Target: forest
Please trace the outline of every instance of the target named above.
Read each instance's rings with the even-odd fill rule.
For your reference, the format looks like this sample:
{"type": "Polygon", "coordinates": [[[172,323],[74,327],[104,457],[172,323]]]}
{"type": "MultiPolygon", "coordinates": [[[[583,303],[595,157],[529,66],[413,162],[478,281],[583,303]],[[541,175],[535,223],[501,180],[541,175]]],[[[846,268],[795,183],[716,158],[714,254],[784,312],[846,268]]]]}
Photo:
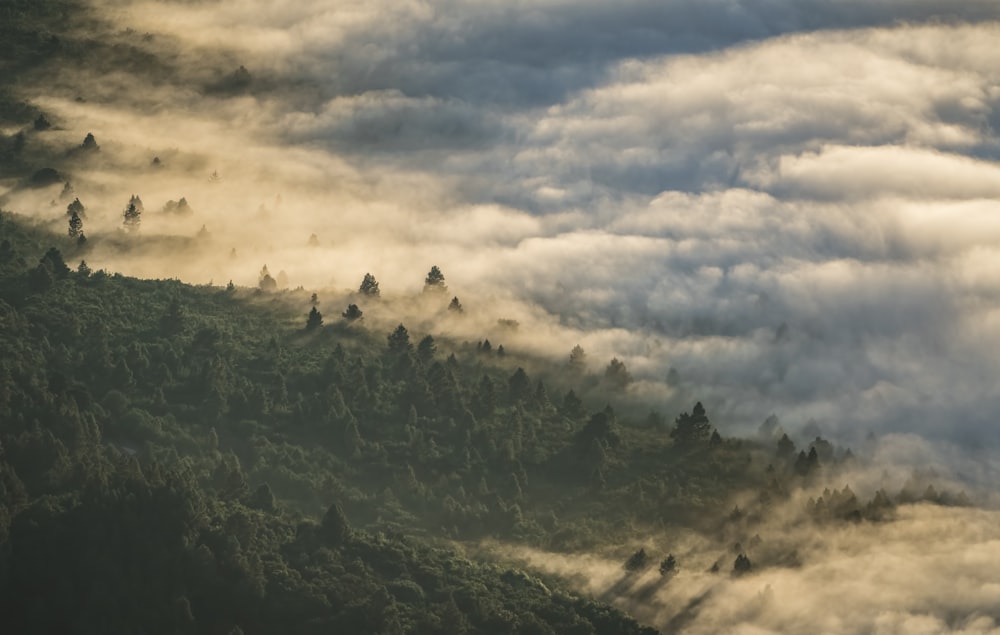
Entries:
{"type": "MultiPolygon", "coordinates": [[[[144,52],[81,34],[94,18],[73,0],[1,1],[0,174],[13,191],[51,195],[55,211],[41,220],[30,208],[0,210],[0,619],[9,633],[424,633],[625,634],[681,631],[684,621],[654,623],[629,614],[634,600],[673,583],[677,570],[696,567],[724,579],[802,565],[800,554],[781,548],[771,524],[791,506],[811,526],[889,523],[902,503],[970,506],[967,495],[933,484],[934,474],[916,475],[901,489],[854,493],[846,477],[870,458],[817,436],[793,440],[774,417],[764,421],[754,438],[733,438],[697,398],[683,411],[669,411],[630,392],[631,373],[620,359],[594,360],[578,345],[556,362],[495,338],[525,327],[499,314],[492,332],[466,340],[447,327],[465,318],[460,291],[447,286],[447,271],[431,264],[416,303],[434,310],[386,329],[380,286],[397,282],[367,274],[346,294],[290,286],[262,264],[258,286],[138,278],[88,265],[103,251],[195,250],[200,236],[141,233],[142,220],[191,215],[184,197],[158,211],[145,209],[140,195],[122,189],[119,227],[90,230],[84,193],[74,191],[72,170],[105,142],[87,133],[70,146],[44,141],[55,117],[17,92],[37,73],[62,65],[91,63],[171,74],[169,64],[144,52]],[[584,593],[564,576],[532,568],[505,554],[509,545],[565,555],[599,552],[620,562],[617,586],[599,597],[584,593]],[[707,567],[703,557],[651,546],[650,535],[694,532],[714,546],[707,567]]],[[[211,90],[238,92],[248,80],[243,66],[211,90]]]]}

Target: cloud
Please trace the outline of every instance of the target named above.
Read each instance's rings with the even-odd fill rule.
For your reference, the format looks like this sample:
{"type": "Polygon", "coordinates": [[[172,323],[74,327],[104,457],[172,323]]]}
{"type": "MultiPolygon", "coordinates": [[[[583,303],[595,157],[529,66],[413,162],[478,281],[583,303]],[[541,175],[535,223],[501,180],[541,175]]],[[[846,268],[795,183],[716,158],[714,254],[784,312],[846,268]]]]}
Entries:
{"type": "MultiPolygon", "coordinates": [[[[487,336],[500,316],[522,321],[508,345],[560,360],[579,342],[598,371],[616,355],[636,378],[633,395],[666,413],[701,398],[724,433],[748,432],[773,411],[794,431],[814,419],[826,434],[854,443],[871,431],[910,431],[971,444],[994,437],[991,418],[1000,397],[990,379],[1000,368],[990,352],[1000,337],[1000,292],[990,273],[996,266],[1000,76],[996,50],[1000,13],[993,2],[783,2],[677,1],[484,3],[425,2],[280,4],[269,0],[225,0],[216,2],[109,2],[98,5],[123,29],[105,35],[110,43],[151,51],[162,61],[156,73],[65,71],[39,89],[35,101],[66,126],[28,141],[65,149],[93,130],[103,147],[100,156],[66,162],[75,189],[91,211],[85,229],[95,240],[120,226],[120,212],[133,192],[147,203],[143,232],[194,235],[203,224],[212,236],[183,260],[95,251],[93,264],[137,274],[253,285],[262,264],[332,298],[356,287],[365,272],[376,273],[386,296],[419,293],[425,270],[440,265],[473,319],[452,333],[472,340],[487,336]],[[185,220],[157,214],[164,204],[185,196],[196,213],[185,220]],[[249,83],[235,87],[224,83],[241,63],[250,71],[249,83]],[[666,384],[672,367],[681,383],[666,384]],[[314,233],[320,247],[305,248],[314,233]]],[[[41,217],[63,223],[55,192],[9,194],[7,207],[34,205],[41,217]]],[[[434,328],[433,318],[414,315],[413,322],[434,328]]]]}

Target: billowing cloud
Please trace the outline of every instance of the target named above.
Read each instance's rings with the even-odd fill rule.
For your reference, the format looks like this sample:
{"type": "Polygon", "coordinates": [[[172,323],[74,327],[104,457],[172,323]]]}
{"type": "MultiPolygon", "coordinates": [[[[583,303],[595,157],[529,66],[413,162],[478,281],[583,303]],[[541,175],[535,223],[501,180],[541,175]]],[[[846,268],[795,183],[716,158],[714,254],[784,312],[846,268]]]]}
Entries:
{"type": "MultiPolygon", "coordinates": [[[[997,263],[1000,66],[996,49],[1000,12],[993,2],[763,2],[484,2],[313,3],[292,6],[267,0],[226,0],[217,2],[102,2],[97,6],[121,28],[106,38],[150,51],[162,62],[156,74],[63,72],[35,99],[63,129],[31,141],[65,149],[92,130],[102,144],[101,155],[67,161],[76,192],[90,209],[86,229],[95,239],[119,227],[121,210],[133,192],[146,202],[145,232],[208,233],[184,259],[153,259],[110,250],[94,264],[146,275],[253,285],[262,264],[286,272],[291,284],[343,293],[372,271],[387,295],[416,293],[430,264],[442,266],[452,290],[478,318],[451,328],[462,339],[487,334],[500,316],[523,322],[509,343],[557,359],[583,344],[596,372],[614,355],[625,361],[636,379],[634,394],[667,413],[698,397],[724,432],[745,432],[776,411],[793,431],[813,419],[824,433],[853,443],[869,432],[911,431],[970,444],[993,437],[998,363],[990,353],[1000,337],[1000,290],[990,273],[997,263]],[[196,213],[185,219],[157,213],[183,195],[196,213]]],[[[39,214],[58,222],[64,202],[48,205],[56,192],[12,192],[5,206],[41,205],[39,214]]]]}

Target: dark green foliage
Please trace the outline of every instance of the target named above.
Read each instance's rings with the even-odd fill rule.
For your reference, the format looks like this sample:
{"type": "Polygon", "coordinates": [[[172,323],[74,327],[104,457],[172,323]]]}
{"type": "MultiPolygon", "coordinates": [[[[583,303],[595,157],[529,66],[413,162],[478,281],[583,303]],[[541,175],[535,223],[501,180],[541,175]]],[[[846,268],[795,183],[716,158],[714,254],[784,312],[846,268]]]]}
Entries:
{"type": "Polygon", "coordinates": [[[265,263],[259,275],[259,281],[258,285],[261,290],[267,292],[272,292],[276,290],[278,285],[276,280],[270,275],[267,265],[265,263]]]}
{"type": "Polygon", "coordinates": [[[79,239],[83,234],[83,222],[79,215],[74,211],[68,222],[68,234],[71,239],[79,239]]]}
{"type": "Polygon", "coordinates": [[[733,571],[734,575],[742,575],[748,573],[752,570],[753,566],[749,558],[745,554],[741,553],[736,558],[734,562],[733,571]]]}
{"type": "Polygon", "coordinates": [[[424,291],[445,292],[447,289],[444,276],[440,269],[436,266],[432,266],[425,279],[424,291]]]}
{"type": "Polygon", "coordinates": [[[344,317],[348,322],[352,322],[361,319],[363,315],[363,313],[356,304],[349,304],[346,310],[342,313],[342,317],[344,317]]]}
{"type": "MultiPolygon", "coordinates": [[[[617,390],[624,390],[632,380],[632,379],[624,363],[615,358],[613,358],[606,368],[605,373],[605,380],[612,389],[617,390]]],[[[571,353],[571,364],[573,363],[571,353]]]]}
{"type": "Polygon", "coordinates": [[[625,570],[631,572],[637,572],[647,568],[650,564],[650,559],[644,548],[642,548],[630,556],[624,564],[625,570]]]}
{"type": "Polygon", "coordinates": [[[671,432],[671,436],[677,445],[683,447],[693,447],[709,440],[712,432],[712,428],[703,406],[699,401],[694,407],[691,414],[682,413],[677,417],[674,428],[671,432]]]}
{"type": "Polygon", "coordinates": [[[677,563],[673,554],[669,554],[660,564],[659,569],[661,576],[670,576],[677,572],[677,563]]]}
{"type": "Polygon", "coordinates": [[[86,217],[84,205],[81,202],[79,198],[75,198],[72,202],[68,204],[66,212],[67,216],[78,215],[81,219],[86,217]]]}
{"type": "Polygon", "coordinates": [[[453,297],[448,307],[449,311],[459,314],[463,313],[464,309],[462,305],[457,296],[453,297]]]}
{"type": "Polygon", "coordinates": [[[97,143],[96,139],[92,133],[87,133],[87,134],[82,143],[80,149],[84,151],[93,152],[100,150],[100,147],[97,143]]]}
{"type": "Polygon", "coordinates": [[[137,207],[135,203],[130,202],[123,212],[123,226],[127,231],[132,232],[136,231],[140,228],[142,211],[137,207]]]}
{"type": "Polygon", "coordinates": [[[373,275],[369,273],[366,273],[359,288],[359,292],[367,296],[376,297],[380,296],[379,284],[373,275]]]}
{"type": "Polygon", "coordinates": [[[388,344],[388,349],[391,354],[396,355],[405,355],[410,353],[413,347],[410,341],[409,334],[404,325],[399,324],[395,330],[387,336],[388,344]]]}
{"type": "Polygon", "coordinates": [[[47,166],[38,170],[32,174],[28,181],[29,186],[37,188],[47,187],[63,181],[62,175],[56,170],[47,166]]]}
{"type": "Polygon", "coordinates": [[[429,366],[433,361],[436,351],[436,346],[433,336],[427,335],[419,341],[416,351],[417,359],[422,363],[429,366]]]}
{"type": "Polygon", "coordinates": [[[57,279],[62,279],[68,276],[70,272],[69,268],[66,264],[60,251],[56,248],[52,246],[41,259],[39,266],[43,267],[57,279]]]}
{"type": "Polygon", "coordinates": [[[322,541],[328,546],[335,547],[342,545],[350,538],[352,531],[348,520],[343,510],[338,503],[333,503],[328,509],[322,520],[318,534],[322,541]]]}
{"type": "MultiPolygon", "coordinates": [[[[301,329],[301,310],[310,294],[290,291],[278,298],[252,290],[186,286],[175,281],[145,281],[99,272],[70,274],[56,248],[67,240],[20,225],[2,213],[0,225],[0,480],[0,609],[15,632],[110,632],[355,632],[447,632],[452,624],[476,632],[528,632],[550,632],[641,632],[636,624],[611,608],[543,589],[534,579],[426,546],[428,541],[502,541],[566,551],[644,539],[649,527],[718,522],[747,523],[767,509],[763,503],[738,520],[728,520],[733,493],[751,490],[778,499],[787,483],[801,483],[790,468],[764,472],[772,450],[721,440],[708,452],[711,426],[696,452],[644,422],[651,405],[619,400],[612,411],[599,379],[566,374],[566,363],[547,364],[512,351],[504,360],[435,332],[413,345],[403,324],[389,334],[335,325],[308,336],[301,329]],[[46,288],[32,286],[35,275],[47,278],[46,288]]],[[[854,506],[826,496],[814,505],[816,519],[837,520],[854,511],[871,519],[892,517],[893,504],[887,495],[854,506]]],[[[690,417],[708,419],[699,404],[690,417]]]]}
{"type": "Polygon", "coordinates": [[[323,319],[322,315],[314,305],[308,314],[306,324],[306,330],[314,330],[323,326],[323,319]]]}
{"type": "Polygon", "coordinates": [[[532,387],[531,382],[523,368],[518,367],[508,380],[508,397],[511,403],[523,403],[530,400],[532,396],[532,387]]]}
{"type": "Polygon", "coordinates": [[[168,200],[164,205],[162,212],[168,214],[184,216],[191,216],[194,212],[185,197],[181,197],[178,201],[168,200]]]}
{"type": "Polygon", "coordinates": [[[791,459],[795,454],[795,445],[788,436],[787,434],[783,434],[777,443],[776,457],[780,460],[787,461],[791,459]]]}

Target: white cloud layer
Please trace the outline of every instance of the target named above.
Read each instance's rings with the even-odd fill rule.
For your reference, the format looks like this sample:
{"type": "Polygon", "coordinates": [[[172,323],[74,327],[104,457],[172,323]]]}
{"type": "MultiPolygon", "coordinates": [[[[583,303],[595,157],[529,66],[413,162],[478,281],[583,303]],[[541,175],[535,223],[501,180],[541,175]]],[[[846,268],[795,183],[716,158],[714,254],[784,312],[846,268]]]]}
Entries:
{"type": "MultiPolygon", "coordinates": [[[[77,143],[90,130],[103,145],[102,156],[73,165],[76,191],[91,208],[88,232],[111,231],[130,193],[141,194],[149,211],[185,195],[197,213],[187,221],[147,215],[146,232],[209,229],[208,250],[183,262],[109,254],[99,264],[145,275],[254,284],[261,264],[287,272],[292,285],[341,290],[354,287],[365,272],[375,272],[387,294],[416,292],[429,265],[439,264],[468,309],[482,308],[484,326],[509,313],[525,320],[513,343],[559,358],[580,342],[598,371],[613,355],[623,359],[640,382],[635,389],[669,415],[691,399],[702,399],[722,431],[745,432],[775,411],[792,431],[813,419],[828,436],[855,444],[869,432],[912,432],[969,445],[997,440],[1000,302],[998,237],[1000,86],[1000,7],[991,1],[742,2],[693,0],[609,2],[319,2],[291,4],[271,0],[221,0],[209,2],[101,2],[102,11],[130,30],[113,36],[156,52],[171,70],[153,81],[131,75],[58,77],[38,101],[65,129],[46,138],[53,145],[77,143]],[[225,81],[241,63],[252,73],[250,85],[233,91],[225,81]],[[682,383],[666,385],[669,368],[677,369],[682,383]],[[160,171],[148,168],[153,155],[164,159],[160,171]],[[303,247],[314,232],[321,246],[303,247]]],[[[4,205],[28,204],[28,195],[14,193],[4,205]]]]}

